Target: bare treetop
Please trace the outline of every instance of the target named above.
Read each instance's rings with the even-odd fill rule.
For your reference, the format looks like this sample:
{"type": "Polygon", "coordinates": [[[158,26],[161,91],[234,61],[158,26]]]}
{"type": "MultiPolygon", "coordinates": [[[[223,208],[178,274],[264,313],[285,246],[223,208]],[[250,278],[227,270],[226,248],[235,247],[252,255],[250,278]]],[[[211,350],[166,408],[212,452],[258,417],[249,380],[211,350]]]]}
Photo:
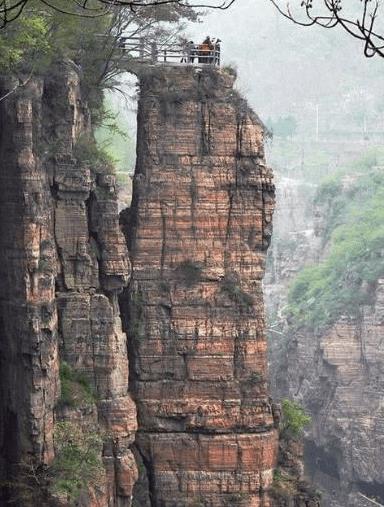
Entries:
{"type": "Polygon", "coordinates": [[[366,57],[370,57],[377,56],[384,57],[384,37],[377,29],[377,24],[379,13],[380,4],[379,0],[359,0],[355,2],[354,6],[353,14],[347,14],[346,9],[352,6],[351,0],[346,1],[342,0],[294,0],[290,2],[278,0],[270,0],[282,15],[299,25],[307,27],[316,25],[329,29],[339,26],[343,28],[348,34],[355,38],[364,42],[364,53],[366,57]]]}
{"type": "MultiPolygon", "coordinates": [[[[236,0],[198,0],[194,1],[184,0],[68,0],[64,3],[60,0],[37,0],[42,6],[51,8],[56,11],[70,15],[93,17],[103,16],[111,12],[111,9],[118,7],[123,8],[127,8],[133,11],[147,7],[174,5],[190,8],[207,8],[225,10],[235,3],[236,0]]],[[[23,12],[26,7],[32,4],[32,0],[0,0],[0,28],[4,28],[9,23],[17,19],[23,12]]]]}

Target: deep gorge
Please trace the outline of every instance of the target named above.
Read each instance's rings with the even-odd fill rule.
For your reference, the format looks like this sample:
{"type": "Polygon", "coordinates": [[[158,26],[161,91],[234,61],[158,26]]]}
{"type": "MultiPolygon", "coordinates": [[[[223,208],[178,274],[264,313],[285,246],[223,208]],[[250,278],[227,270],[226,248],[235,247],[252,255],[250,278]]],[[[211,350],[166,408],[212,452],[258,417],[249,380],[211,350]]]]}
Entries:
{"type": "MultiPolygon", "coordinates": [[[[277,466],[279,413],[268,394],[263,296],[261,288],[266,252],[271,238],[274,189],[271,170],[265,165],[262,122],[233,88],[234,77],[229,71],[188,67],[147,69],[140,77],[137,160],[131,209],[122,211],[119,225],[115,177],[109,164],[93,159],[91,150],[82,150],[85,140],[92,144],[92,127],[88,107],[81,94],[81,80],[69,61],[55,68],[57,79],[35,78],[1,106],[1,182],[0,223],[2,238],[0,253],[1,286],[0,353],[0,459],[2,502],[13,501],[18,505],[138,506],[251,506],[319,505],[314,495],[302,488],[283,497],[273,489],[273,470],[277,466]]],[[[5,79],[1,86],[4,92],[10,85],[5,79]]]]}
{"type": "Polygon", "coordinates": [[[340,170],[318,182],[305,181],[302,174],[290,179],[279,174],[277,181],[278,193],[274,237],[271,247],[265,287],[267,304],[269,308],[270,359],[273,395],[277,398],[296,398],[312,416],[312,423],[306,432],[304,457],[306,476],[323,491],[322,500],[329,507],[360,506],[383,501],[381,446],[381,405],[379,400],[382,389],[382,345],[383,331],[382,235],[380,231],[382,222],[382,182],[383,169],[380,149],[374,147],[368,148],[359,157],[359,147],[355,147],[357,153],[342,164],[340,170]]]}

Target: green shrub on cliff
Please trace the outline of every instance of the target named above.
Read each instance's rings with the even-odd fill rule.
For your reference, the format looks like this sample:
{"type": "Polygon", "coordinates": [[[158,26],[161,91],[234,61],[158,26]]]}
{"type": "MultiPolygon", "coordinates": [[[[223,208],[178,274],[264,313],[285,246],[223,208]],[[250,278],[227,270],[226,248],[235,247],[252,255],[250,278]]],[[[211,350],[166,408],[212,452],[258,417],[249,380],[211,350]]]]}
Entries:
{"type": "Polygon", "coordinates": [[[88,164],[94,173],[99,174],[109,174],[114,173],[114,159],[106,150],[103,146],[98,145],[95,141],[92,136],[81,135],[74,146],[73,153],[76,159],[83,164],[88,164]]]}
{"type": "Polygon", "coordinates": [[[61,395],[59,401],[59,405],[66,406],[74,408],[85,405],[89,405],[95,402],[95,394],[87,379],[83,373],[75,371],[69,364],[64,361],[62,361],[60,365],[60,371],[61,395]]]}
{"type": "Polygon", "coordinates": [[[199,282],[200,282],[202,274],[202,267],[200,263],[191,260],[187,260],[180,263],[176,269],[176,272],[179,278],[181,278],[187,286],[191,286],[199,282]]]}
{"type": "Polygon", "coordinates": [[[282,412],[281,431],[283,436],[285,435],[293,437],[297,437],[301,435],[307,425],[308,426],[311,422],[311,417],[305,413],[304,409],[295,401],[284,399],[282,402],[282,412]]]}
{"type": "Polygon", "coordinates": [[[99,484],[104,470],[102,459],[102,453],[103,439],[96,429],[92,428],[82,429],[79,424],[66,421],[56,422],[54,430],[55,440],[55,458],[52,468],[52,478],[51,489],[54,494],[73,504],[82,492],[99,484]]]}
{"type": "Polygon", "coordinates": [[[251,295],[246,292],[241,288],[240,283],[236,276],[226,276],[221,283],[221,289],[229,298],[233,303],[237,304],[240,308],[244,309],[248,309],[252,308],[253,303],[253,299],[251,295]]]}
{"type": "MultiPolygon", "coordinates": [[[[20,72],[38,75],[46,71],[51,63],[68,58],[72,59],[76,64],[81,65],[84,79],[96,79],[100,76],[98,71],[105,56],[103,49],[104,42],[98,35],[106,30],[111,22],[111,16],[97,17],[90,18],[65,15],[57,10],[53,10],[39,2],[29,2],[19,17],[0,31],[0,72],[17,77],[20,72]],[[89,74],[96,73],[94,78],[89,74]]],[[[63,0],[55,3],[60,8],[65,8],[68,4],[63,0]]],[[[95,0],[90,0],[90,5],[95,0]]]]}
{"type": "Polygon", "coordinates": [[[33,59],[38,55],[46,55],[50,48],[50,45],[47,38],[49,26],[45,17],[32,11],[28,17],[24,17],[16,24],[11,25],[7,30],[7,33],[3,32],[0,35],[0,74],[6,74],[11,72],[24,61],[27,59],[33,59]]]}
{"type": "Polygon", "coordinates": [[[322,199],[327,196],[332,224],[329,234],[328,255],[321,264],[308,267],[301,271],[291,286],[288,301],[288,316],[295,327],[303,326],[311,329],[322,328],[331,324],[342,315],[357,317],[363,305],[371,304],[374,285],[377,280],[384,275],[384,175],[380,168],[357,177],[348,190],[335,192],[328,187],[321,187],[322,199]],[[337,204],[336,213],[332,207],[335,200],[337,204]]]}
{"type": "MultiPolygon", "coordinates": [[[[197,21],[198,15],[195,10],[186,6],[182,8],[174,3],[140,9],[118,8],[106,10],[100,15],[100,0],[86,0],[86,10],[81,2],[70,2],[66,0],[55,0],[51,2],[30,0],[25,6],[23,1],[16,2],[21,10],[7,26],[0,31],[0,75],[9,74],[17,80],[23,74],[41,75],[48,69],[51,63],[71,60],[81,73],[83,94],[91,108],[101,106],[103,89],[123,91],[119,87],[121,74],[128,71],[126,58],[121,58],[121,50],[119,46],[119,37],[123,36],[145,37],[148,41],[155,40],[160,44],[172,37],[183,20],[197,21]]],[[[14,15],[19,11],[15,5],[14,15]]]]}

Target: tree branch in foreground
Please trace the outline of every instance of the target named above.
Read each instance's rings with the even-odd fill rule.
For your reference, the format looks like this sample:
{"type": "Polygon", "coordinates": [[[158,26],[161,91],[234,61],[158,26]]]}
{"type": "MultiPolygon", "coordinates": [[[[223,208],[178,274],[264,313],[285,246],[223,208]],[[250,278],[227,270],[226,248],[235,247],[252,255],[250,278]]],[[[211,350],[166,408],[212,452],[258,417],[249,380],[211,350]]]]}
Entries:
{"type": "Polygon", "coordinates": [[[370,58],[377,55],[384,58],[384,36],[376,31],[376,26],[379,10],[379,0],[359,0],[360,11],[357,17],[351,16],[344,16],[346,2],[342,0],[304,0],[297,2],[297,6],[289,2],[283,6],[281,0],[269,0],[282,15],[296,24],[306,27],[310,27],[316,25],[328,29],[338,26],[342,27],[348,34],[354,38],[364,42],[364,52],[365,56],[370,58]]]}
{"type": "MultiPolygon", "coordinates": [[[[96,17],[105,15],[111,12],[111,9],[118,7],[121,8],[127,8],[133,11],[147,7],[171,5],[179,5],[180,7],[203,8],[225,10],[229,8],[234,4],[236,0],[198,0],[194,1],[186,0],[86,0],[67,0],[64,7],[60,0],[37,0],[44,6],[65,14],[88,17],[96,17]]],[[[0,0],[0,29],[19,18],[27,6],[31,5],[32,0],[0,0]]]]}

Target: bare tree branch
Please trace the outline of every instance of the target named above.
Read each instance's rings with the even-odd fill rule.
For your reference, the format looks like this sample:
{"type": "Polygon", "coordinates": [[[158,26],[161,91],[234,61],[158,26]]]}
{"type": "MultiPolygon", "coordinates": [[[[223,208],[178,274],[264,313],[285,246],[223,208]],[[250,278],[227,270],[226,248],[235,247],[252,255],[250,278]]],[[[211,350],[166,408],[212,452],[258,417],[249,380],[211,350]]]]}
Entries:
{"type": "Polygon", "coordinates": [[[384,57],[384,36],[376,30],[375,25],[378,18],[379,6],[379,0],[360,0],[361,11],[357,18],[343,16],[345,9],[344,0],[299,0],[297,5],[304,15],[300,15],[300,11],[294,10],[292,6],[295,2],[289,2],[283,6],[281,0],[269,0],[284,17],[301,26],[307,27],[318,26],[329,29],[339,26],[354,38],[364,42],[364,55],[369,58],[376,56],[384,57]]]}
{"type": "Polygon", "coordinates": [[[27,78],[24,80],[19,79],[19,82],[10,90],[2,96],[0,96],[0,102],[4,101],[6,99],[11,95],[16,92],[19,88],[26,86],[31,79],[33,75],[33,71],[31,71],[27,78]]]}
{"type": "MultiPolygon", "coordinates": [[[[54,0],[36,0],[43,5],[64,14],[88,17],[96,17],[108,14],[114,7],[127,8],[134,12],[139,9],[154,7],[176,5],[187,8],[206,8],[224,10],[229,9],[237,0],[208,0],[199,2],[199,0],[194,1],[186,0],[96,0],[91,6],[88,0],[67,0],[67,6],[64,8],[54,0]]],[[[25,8],[31,4],[33,0],[0,0],[0,30],[21,16],[25,8]]]]}

